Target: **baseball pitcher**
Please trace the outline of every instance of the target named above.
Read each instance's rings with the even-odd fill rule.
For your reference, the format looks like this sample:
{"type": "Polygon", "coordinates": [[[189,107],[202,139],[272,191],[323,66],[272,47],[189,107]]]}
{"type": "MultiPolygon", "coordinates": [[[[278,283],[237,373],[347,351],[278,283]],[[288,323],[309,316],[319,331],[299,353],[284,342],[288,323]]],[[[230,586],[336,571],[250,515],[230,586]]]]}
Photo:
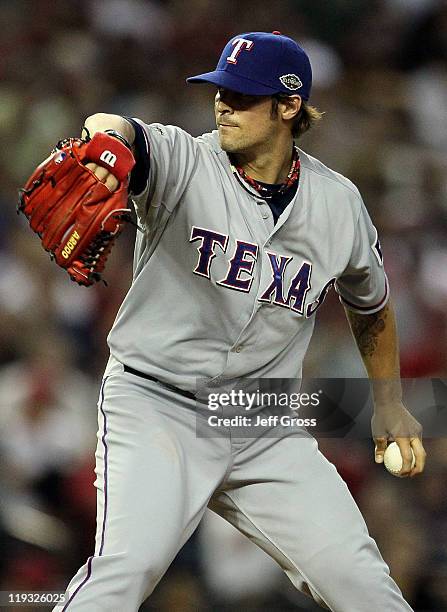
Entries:
{"type": "Polygon", "coordinates": [[[374,389],[373,431],[376,461],[380,463],[389,440],[397,440],[403,457],[402,478],[423,472],[425,457],[420,426],[402,405],[395,321],[377,231],[354,184],[299,148],[295,142],[322,117],[309,103],[312,76],[308,55],[295,41],[279,33],[249,32],[234,37],[226,44],[215,70],[187,79],[191,83],[214,84],[216,130],[195,138],[178,127],[101,113],[87,117],[80,139],[63,142],[36,171],[21,193],[20,206],[45,246],[75,281],[88,286],[101,277],[106,256],[128,216],[127,195],[136,209],[139,230],[136,234],[132,283],[109,334],[110,358],[102,381],[98,405],[99,425],[96,457],[97,525],[95,550],[67,586],[66,601],[54,610],[74,612],[133,611],[149,596],[184,543],[196,529],[207,507],[218,513],[269,554],[281,566],[296,588],[313,597],[321,606],[337,612],[410,611],[343,480],[310,435],[273,425],[271,435],[238,437],[229,424],[218,437],[204,418],[200,425],[209,435],[196,435],[199,380],[212,388],[234,379],[299,379],[318,310],[331,286],[337,291],[374,389]],[[411,467],[412,451],[417,462],[411,467]]]}

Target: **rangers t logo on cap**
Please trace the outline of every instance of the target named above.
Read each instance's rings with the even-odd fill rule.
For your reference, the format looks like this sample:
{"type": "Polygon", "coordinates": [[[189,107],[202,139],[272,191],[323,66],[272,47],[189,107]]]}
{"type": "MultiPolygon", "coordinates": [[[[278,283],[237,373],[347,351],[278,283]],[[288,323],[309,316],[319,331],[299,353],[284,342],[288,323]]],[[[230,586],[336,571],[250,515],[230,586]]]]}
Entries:
{"type": "Polygon", "coordinates": [[[232,64],[236,64],[238,56],[244,48],[249,51],[254,45],[253,41],[242,38],[238,38],[231,41],[234,46],[233,52],[227,58],[227,62],[232,64]]]}

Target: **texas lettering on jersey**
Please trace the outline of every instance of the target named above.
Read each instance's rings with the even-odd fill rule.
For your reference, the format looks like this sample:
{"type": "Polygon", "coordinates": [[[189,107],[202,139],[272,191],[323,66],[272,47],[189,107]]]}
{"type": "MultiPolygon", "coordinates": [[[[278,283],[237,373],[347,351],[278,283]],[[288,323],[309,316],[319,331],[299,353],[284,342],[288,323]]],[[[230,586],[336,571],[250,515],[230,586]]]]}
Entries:
{"type": "MultiPolygon", "coordinates": [[[[272,303],[281,307],[287,308],[303,316],[306,296],[311,286],[312,263],[308,261],[303,261],[291,280],[288,287],[284,287],[284,273],[288,265],[292,262],[293,258],[266,251],[270,265],[271,281],[262,291],[259,300],[263,302],[272,303]]],[[[243,292],[249,292],[253,281],[253,270],[258,258],[258,245],[247,241],[237,240],[233,254],[229,261],[226,275],[216,283],[220,286],[243,292]]],[[[198,242],[198,261],[192,273],[210,279],[210,273],[212,261],[216,256],[216,250],[220,249],[223,253],[227,251],[229,236],[221,233],[193,225],[189,242],[198,242]]],[[[320,297],[309,311],[306,316],[312,315],[320,304],[320,297]]],[[[325,287],[325,294],[329,287],[325,287]]]]}

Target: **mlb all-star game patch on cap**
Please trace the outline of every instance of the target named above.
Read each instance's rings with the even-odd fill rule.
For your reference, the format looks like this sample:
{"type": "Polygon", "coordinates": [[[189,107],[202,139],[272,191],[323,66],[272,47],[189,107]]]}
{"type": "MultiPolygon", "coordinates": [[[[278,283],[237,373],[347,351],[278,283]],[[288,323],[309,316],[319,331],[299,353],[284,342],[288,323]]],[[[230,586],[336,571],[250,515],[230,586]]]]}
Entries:
{"type": "Polygon", "coordinates": [[[276,93],[282,93],[291,95],[298,94],[305,100],[309,99],[312,81],[312,72],[309,59],[305,51],[294,40],[276,31],[272,33],[254,32],[237,35],[228,42],[221,55],[216,70],[187,78],[188,83],[201,83],[206,82],[247,95],[272,95],[276,93]]]}

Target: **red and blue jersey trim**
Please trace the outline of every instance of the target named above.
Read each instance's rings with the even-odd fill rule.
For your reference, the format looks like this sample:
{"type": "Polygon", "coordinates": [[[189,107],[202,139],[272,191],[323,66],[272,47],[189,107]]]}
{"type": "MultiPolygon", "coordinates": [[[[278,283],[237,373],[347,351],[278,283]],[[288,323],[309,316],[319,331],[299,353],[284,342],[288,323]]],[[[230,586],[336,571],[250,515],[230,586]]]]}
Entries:
{"type": "Polygon", "coordinates": [[[358,305],[350,301],[343,297],[337,289],[336,290],[339,295],[340,301],[351,309],[355,311],[361,312],[363,314],[372,314],[383,308],[387,302],[389,298],[389,285],[386,275],[385,278],[385,293],[381,300],[377,303],[373,305],[363,306],[358,305]]]}

